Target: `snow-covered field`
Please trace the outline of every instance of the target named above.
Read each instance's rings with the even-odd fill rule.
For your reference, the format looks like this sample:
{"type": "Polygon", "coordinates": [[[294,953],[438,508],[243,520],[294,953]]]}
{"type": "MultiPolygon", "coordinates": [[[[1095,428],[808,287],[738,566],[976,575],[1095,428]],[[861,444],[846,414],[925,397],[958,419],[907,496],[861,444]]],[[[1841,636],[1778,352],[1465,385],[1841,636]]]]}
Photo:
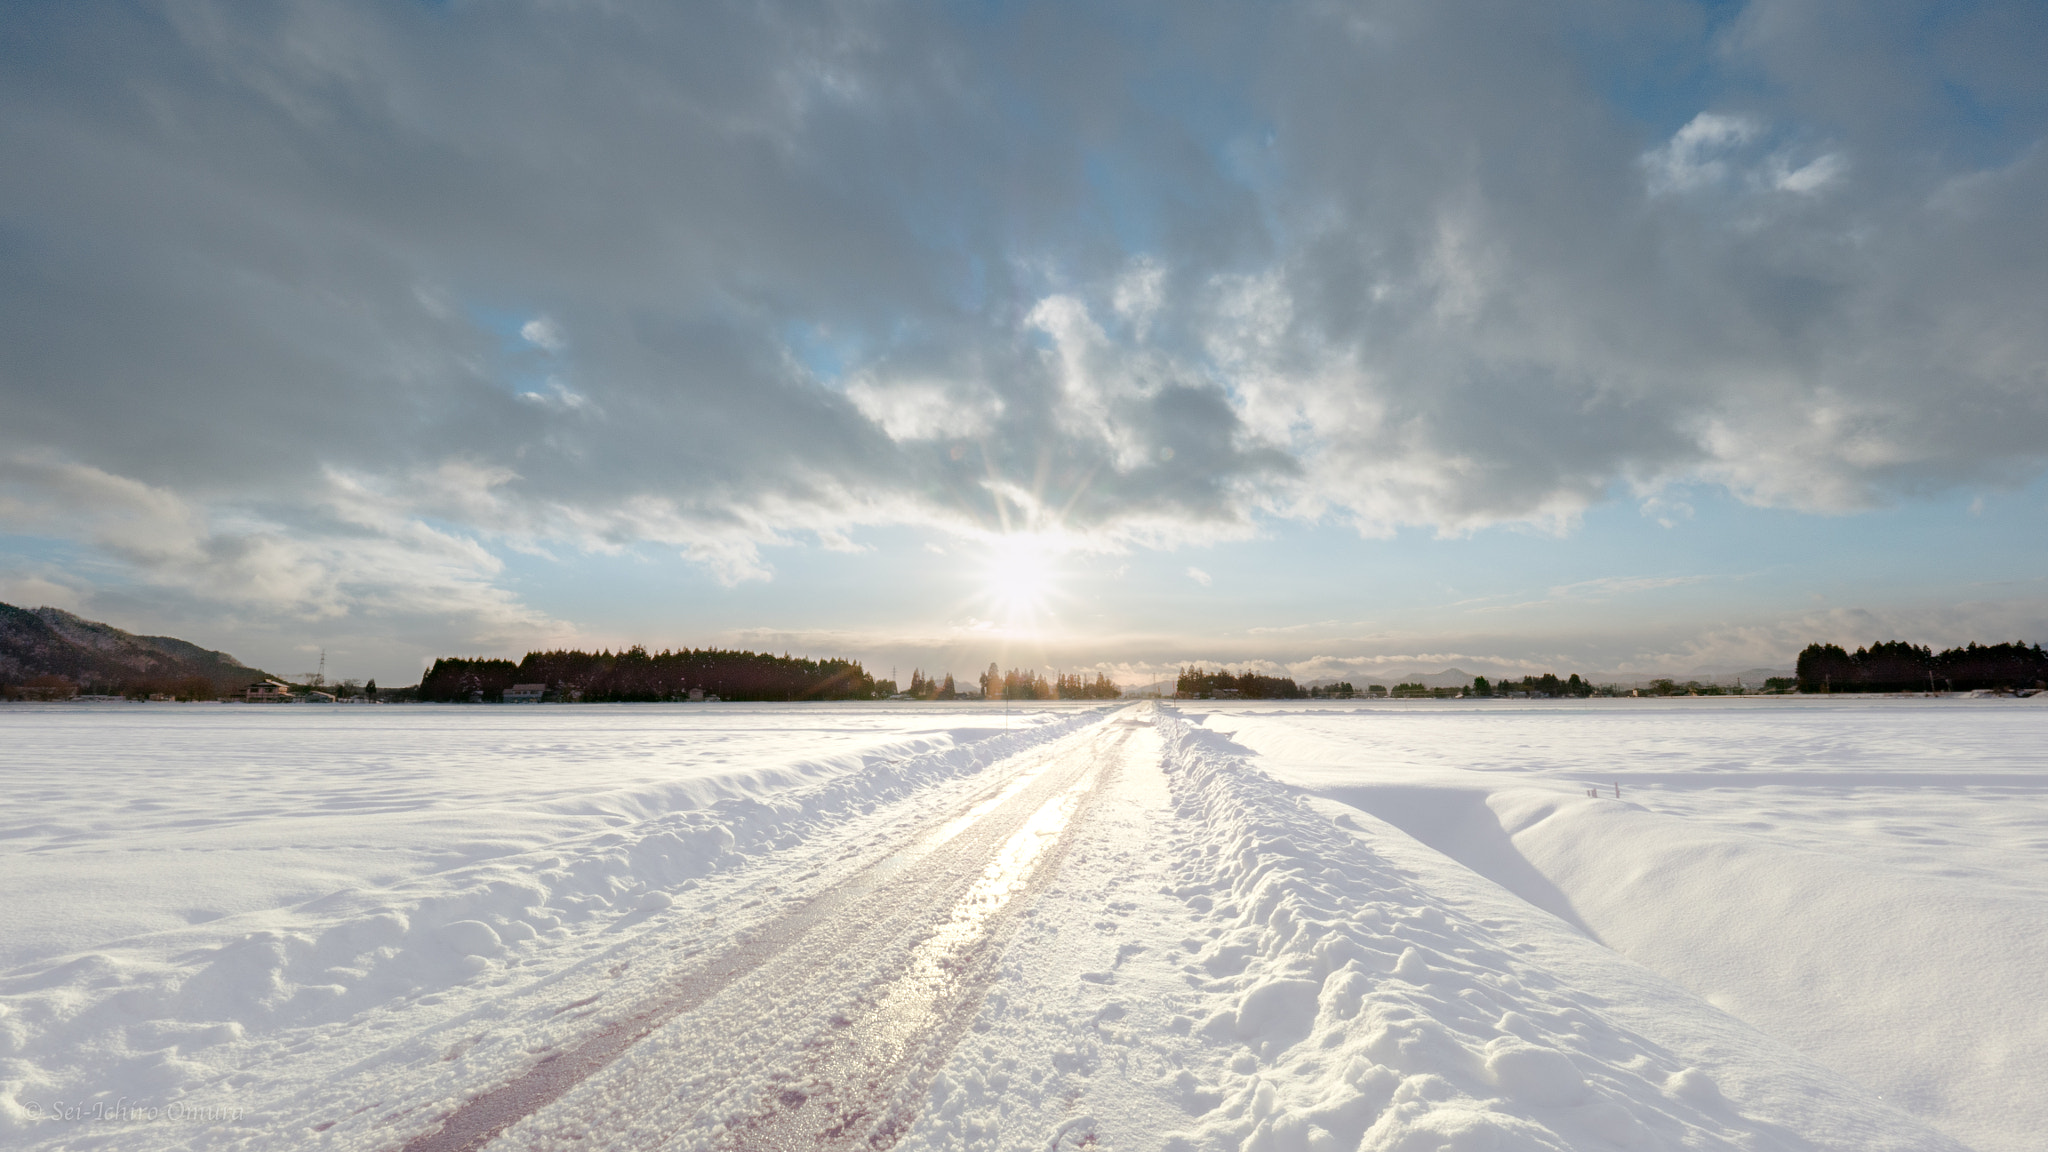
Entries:
{"type": "Polygon", "coordinates": [[[1258,752],[1257,764],[1279,779],[1368,815],[1359,821],[1391,839],[1396,829],[1631,959],[1979,1149],[2039,1148],[2048,1112],[2038,1087],[2048,1079],[2048,746],[2048,697],[2025,701],[1904,698],[1615,701],[1510,709],[1477,704],[1341,713],[1255,709],[1208,716],[1204,725],[1258,752]]]}
{"type": "Polygon", "coordinates": [[[466,1130],[504,1147],[899,1147],[2025,1149],[2048,1129],[2048,764],[2048,707],[2010,700],[1741,700],[1075,707],[1014,711],[957,705],[284,708],[60,705],[0,707],[0,1147],[453,1148],[466,1130]]]}
{"type": "Polygon", "coordinates": [[[0,815],[0,883],[10,904],[0,947],[0,970],[145,933],[292,906],[347,889],[378,890],[414,878],[455,874],[492,860],[514,879],[532,870],[523,854],[686,812],[802,791],[888,761],[1032,726],[1046,714],[967,708],[707,706],[255,708],[211,705],[65,705],[0,708],[0,766],[9,802],[0,815]]]}

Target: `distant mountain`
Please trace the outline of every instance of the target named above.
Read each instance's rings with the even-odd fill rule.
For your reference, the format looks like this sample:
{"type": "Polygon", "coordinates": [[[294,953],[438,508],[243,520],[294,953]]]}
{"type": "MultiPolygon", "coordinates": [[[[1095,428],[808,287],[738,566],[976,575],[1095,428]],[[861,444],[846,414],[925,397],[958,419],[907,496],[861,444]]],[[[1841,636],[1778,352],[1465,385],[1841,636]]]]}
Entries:
{"type": "Polygon", "coordinates": [[[213,682],[218,691],[235,690],[267,675],[224,652],[208,650],[174,637],[140,636],[51,607],[30,610],[0,603],[0,683],[21,683],[38,676],[62,676],[87,686],[116,690],[144,687],[168,690],[180,682],[200,678],[213,682]]]}
{"type": "Polygon", "coordinates": [[[1795,672],[1789,668],[1779,669],[1758,667],[1735,671],[1703,669],[1681,672],[1664,671],[1623,673],[1619,672],[1602,672],[1589,674],[1588,678],[1597,683],[1618,685],[1622,687],[1647,686],[1655,679],[1670,679],[1681,685],[1691,681],[1730,687],[1738,683],[1749,689],[1760,689],[1768,678],[1792,678],[1795,672]]]}
{"type": "Polygon", "coordinates": [[[1418,683],[1429,688],[1456,688],[1467,687],[1473,682],[1474,676],[1454,667],[1433,673],[1414,671],[1398,673],[1374,673],[1364,679],[1352,678],[1351,682],[1361,688],[1367,683],[1380,684],[1389,687],[1404,683],[1418,683]]]}

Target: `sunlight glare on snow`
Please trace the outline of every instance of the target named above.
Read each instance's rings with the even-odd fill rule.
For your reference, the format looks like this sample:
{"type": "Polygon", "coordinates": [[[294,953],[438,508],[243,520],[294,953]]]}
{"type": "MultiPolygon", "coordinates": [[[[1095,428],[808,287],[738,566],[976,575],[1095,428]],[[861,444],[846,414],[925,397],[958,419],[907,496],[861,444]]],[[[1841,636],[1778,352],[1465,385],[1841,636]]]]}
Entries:
{"type": "Polygon", "coordinates": [[[1078,782],[1044,803],[1002,847],[980,877],[955,906],[948,922],[915,949],[907,973],[876,996],[878,1027],[876,1034],[899,1048],[933,1026],[934,1006],[955,986],[963,957],[984,937],[994,917],[1024,888],[1042,858],[1066,829],[1085,794],[1094,789],[1098,772],[1092,768],[1078,782]]]}

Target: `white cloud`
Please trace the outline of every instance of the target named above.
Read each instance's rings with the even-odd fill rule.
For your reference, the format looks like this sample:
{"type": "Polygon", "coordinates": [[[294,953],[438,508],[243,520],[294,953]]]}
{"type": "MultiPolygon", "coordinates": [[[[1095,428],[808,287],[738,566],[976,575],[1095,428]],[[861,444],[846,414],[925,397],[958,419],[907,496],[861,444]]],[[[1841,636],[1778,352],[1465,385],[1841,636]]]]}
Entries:
{"type": "Polygon", "coordinates": [[[1455,606],[1472,615],[1515,612],[1573,602],[1598,602],[1640,593],[1699,584],[1715,578],[1706,574],[1651,577],[1602,577],[1550,587],[1539,597],[1514,596],[1489,598],[1483,601],[1465,601],[1455,606]]]}
{"type": "Polygon", "coordinates": [[[528,391],[520,393],[521,399],[540,406],[565,411],[577,411],[589,408],[590,404],[588,397],[570,388],[558,379],[550,377],[546,382],[547,392],[528,391]]]}
{"type": "Polygon", "coordinates": [[[75,612],[84,609],[89,600],[88,592],[63,579],[60,574],[15,571],[11,572],[0,572],[0,601],[23,607],[49,606],[75,612]]]}
{"type": "Polygon", "coordinates": [[[531,344],[551,353],[558,353],[566,348],[566,341],[558,325],[548,318],[540,317],[526,322],[520,329],[520,336],[531,344]]]}
{"type": "Polygon", "coordinates": [[[866,373],[847,386],[846,394],[863,416],[880,426],[892,440],[903,442],[975,438],[987,434],[1005,409],[999,396],[985,387],[964,386],[936,380],[885,380],[866,373]]]}
{"type": "Polygon", "coordinates": [[[1695,511],[1690,503],[1659,493],[1653,493],[1643,498],[1639,506],[1640,514],[1652,519],[1666,529],[1673,529],[1680,523],[1693,518],[1695,511]]]}
{"type": "Polygon", "coordinates": [[[1655,194],[1690,191],[1722,183],[1731,176],[1729,153],[1755,139],[1760,131],[1759,125],[1748,117],[1708,112],[1701,112],[1676,132],[1665,145],[1646,154],[1643,159],[1651,192],[1655,194]]]}
{"type": "Polygon", "coordinates": [[[0,458],[0,527],[94,545],[136,581],[239,612],[302,621],[334,620],[356,614],[442,617],[479,636],[542,632],[557,625],[493,583],[503,563],[474,539],[428,525],[356,481],[334,473],[308,501],[326,515],[291,527],[243,509],[205,509],[171,491],[46,453],[0,458]]]}
{"type": "Polygon", "coordinates": [[[0,457],[0,524],[21,532],[52,535],[89,542],[140,563],[165,565],[194,564],[204,561],[204,529],[196,509],[171,492],[66,459],[55,451],[41,450],[0,457]]]}
{"type": "Polygon", "coordinates": [[[1641,156],[1648,192],[1654,197],[1714,190],[1734,194],[1774,191],[1812,197],[1840,185],[1849,170],[1848,158],[1837,150],[1799,158],[1800,152],[1789,144],[1764,155],[1768,132],[1756,119],[1744,116],[1702,112],[1675,133],[1665,144],[1641,156]]]}
{"type": "Polygon", "coordinates": [[[1801,194],[1812,195],[1825,190],[1843,178],[1849,168],[1846,159],[1837,153],[1827,153],[1796,167],[1782,162],[1780,172],[1773,181],[1777,189],[1801,194]]]}
{"type": "Polygon", "coordinates": [[[1210,587],[1213,583],[1212,576],[1198,567],[1190,566],[1186,570],[1187,577],[1202,587],[1210,587]]]}
{"type": "Polygon", "coordinates": [[[758,542],[743,535],[711,537],[688,544],[680,554],[683,559],[707,568],[723,586],[730,587],[752,581],[766,581],[772,579],[772,570],[761,560],[758,542]]]}
{"type": "Polygon", "coordinates": [[[1789,668],[1797,653],[1810,643],[1835,643],[1851,649],[1897,639],[1939,649],[2017,637],[2038,637],[2048,631],[2048,596],[2037,586],[2030,595],[2004,599],[1974,598],[1935,605],[1884,607],[1839,606],[1776,614],[1756,621],[1707,629],[1668,648],[1647,650],[1623,660],[1618,671],[1652,674],[1715,668],[1735,670],[1750,667],[1789,668]]]}
{"type": "Polygon", "coordinates": [[[1116,281],[1112,293],[1112,305],[1117,315],[1130,325],[1140,340],[1146,335],[1153,320],[1165,302],[1164,289],[1165,269],[1149,256],[1140,256],[1132,261],[1129,267],[1116,281]]]}
{"type": "Polygon", "coordinates": [[[1156,393],[1167,372],[1140,348],[1116,343],[1094,319],[1086,302],[1074,295],[1056,294],[1040,299],[1026,316],[1026,326],[1050,337],[1052,348],[1044,355],[1050,374],[1060,387],[1053,413],[1062,431],[1072,438],[1097,441],[1108,450],[1113,467],[1128,472],[1152,458],[1144,431],[1133,418],[1144,410],[1138,404],[1156,393]]]}
{"type": "MultiPolygon", "coordinates": [[[[8,16],[50,67],[0,95],[6,120],[49,129],[6,138],[0,184],[14,229],[39,239],[0,266],[0,439],[8,523],[198,596],[217,577],[286,615],[371,603],[469,603],[467,618],[542,628],[488,557],[672,548],[731,583],[770,578],[772,549],[892,524],[956,534],[1057,527],[1104,550],[1247,538],[1273,517],[1455,535],[1509,523],[1565,534],[1599,501],[1708,483],[1755,504],[1844,512],[1966,484],[2026,482],[2048,461],[2044,116],[2022,99],[1998,123],[1967,119],[1952,95],[2013,82],[1970,51],[1924,52],[1943,32],[1877,6],[1806,24],[1787,8],[1753,9],[1710,48],[1679,42],[1651,11],[1445,3],[1376,11],[1368,29],[1330,6],[1213,5],[1176,13],[1169,36],[1136,35],[1116,4],[1050,9],[1027,42],[941,9],[880,5],[690,10],[632,0],[590,9],[467,11],[423,29],[401,14],[310,0],[266,17],[230,7],[99,24],[63,5],[8,16]],[[1665,59],[1729,97],[1647,147],[1606,63],[1560,47],[1589,19],[1624,48],[1607,59],[1665,59]],[[1189,70],[1234,100],[1190,105],[1157,86],[1189,70]],[[525,303],[517,348],[504,345],[503,301],[525,303]],[[1189,54],[1189,44],[1253,43],[1260,52],[1189,54]],[[832,333],[833,347],[804,359],[802,333],[832,333]],[[575,371],[532,372],[570,347],[575,371]]],[[[1683,508],[1652,495],[1644,511],[1677,524],[1683,508]]]]}

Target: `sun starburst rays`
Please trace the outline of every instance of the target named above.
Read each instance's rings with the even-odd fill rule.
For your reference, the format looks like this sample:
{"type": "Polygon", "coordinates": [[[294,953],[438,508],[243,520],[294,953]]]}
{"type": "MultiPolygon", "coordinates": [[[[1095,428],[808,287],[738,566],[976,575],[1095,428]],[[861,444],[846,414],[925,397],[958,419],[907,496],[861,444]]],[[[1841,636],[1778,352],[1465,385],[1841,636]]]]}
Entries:
{"type": "Polygon", "coordinates": [[[1007,631],[1016,634],[1035,634],[1046,625],[1060,596],[1066,575],[1060,562],[1064,549],[1054,537],[1039,533],[1015,532],[990,537],[982,558],[979,582],[982,596],[994,620],[1007,631]]]}

